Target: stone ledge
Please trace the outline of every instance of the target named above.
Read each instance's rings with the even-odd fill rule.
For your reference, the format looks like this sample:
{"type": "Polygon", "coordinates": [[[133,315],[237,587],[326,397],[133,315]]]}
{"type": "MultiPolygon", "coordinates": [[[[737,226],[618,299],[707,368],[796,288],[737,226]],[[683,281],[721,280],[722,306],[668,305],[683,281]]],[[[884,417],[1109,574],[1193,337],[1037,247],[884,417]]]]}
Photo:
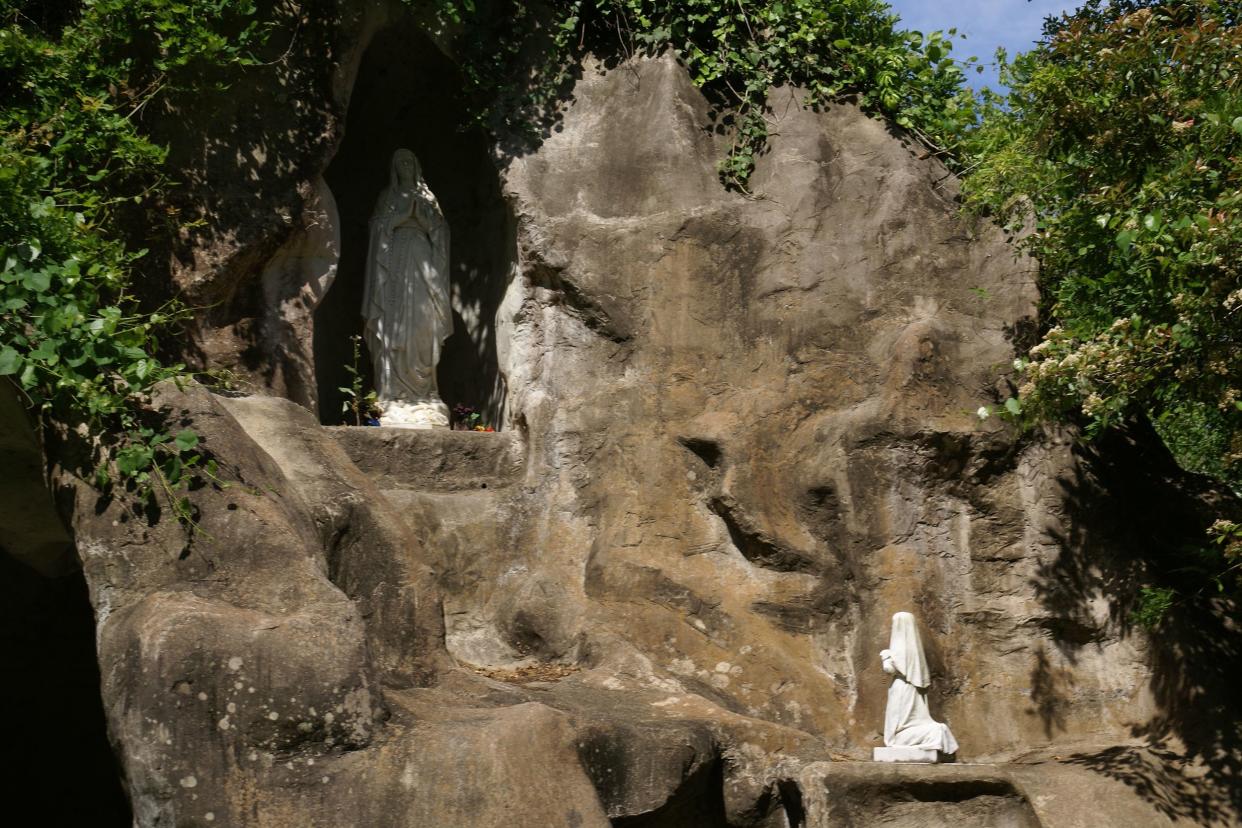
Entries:
{"type": "Polygon", "coordinates": [[[493,433],[422,429],[336,426],[327,429],[361,470],[375,480],[381,489],[404,489],[433,492],[452,492],[504,487],[519,481],[524,469],[524,445],[514,432],[493,433]]]}
{"type": "MultiPolygon", "coordinates": [[[[841,825],[940,828],[1042,828],[1044,824],[1025,788],[1014,776],[1022,770],[1011,765],[969,765],[922,763],[829,762],[822,765],[818,780],[824,792],[829,793],[821,818],[824,825],[841,825]]],[[[1060,787],[1068,776],[1078,781],[1093,774],[1053,768],[1054,777],[1047,780],[1041,788],[1060,787]]],[[[1047,774],[1048,768],[1026,768],[1038,774],[1047,774]]],[[[1047,825],[1071,825],[1076,823],[1057,821],[1047,825]]],[[[1090,824],[1103,826],[1112,822],[1098,821],[1090,824]]],[[[1066,795],[1067,800],[1079,792],[1066,795]]],[[[1076,807],[1083,808],[1081,798],[1076,807]]]]}

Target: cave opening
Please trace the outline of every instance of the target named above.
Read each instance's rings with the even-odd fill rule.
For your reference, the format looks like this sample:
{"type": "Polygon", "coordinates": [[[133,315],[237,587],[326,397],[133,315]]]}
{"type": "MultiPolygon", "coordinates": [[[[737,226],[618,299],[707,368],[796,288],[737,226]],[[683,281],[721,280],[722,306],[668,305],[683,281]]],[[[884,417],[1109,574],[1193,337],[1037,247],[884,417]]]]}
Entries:
{"type": "Polygon", "coordinates": [[[0,658],[4,679],[0,684],[0,707],[6,714],[0,757],[10,810],[36,815],[39,825],[85,825],[122,828],[133,823],[122,781],[121,770],[108,741],[95,639],[95,620],[84,575],[78,566],[72,540],[60,520],[44,480],[42,452],[11,384],[0,381],[0,467],[6,471],[0,482],[0,658]]]}
{"type": "Polygon", "coordinates": [[[0,707],[8,712],[0,761],[5,768],[5,785],[10,792],[6,799],[15,810],[37,815],[41,825],[90,825],[102,828],[128,828],[133,820],[121,780],[121,771],[107,739],[94,637],[95,626],[86,583],[80,570],[61,576],[46,576],[35,572],[0,546],[0,663],[5,664],[5,681],[0,684],[0,707]]]}
{"type": "MultiPolygon", "coordinates": [[[[441,397],[451,410],[459,404],[476,410],[485,424],[501,429],[506,396],[505,377],[497,356],[496,314],[514,270],[516,238],[513,214],[504,200],[489,141],[481,128],[472,124],[458,69],[410,19],[393,23],[375,35],[361,62],[351,96],[343,141],[325,174],[340,214],[341,250],[336,280],[315,312],[314,347],[320,418],[324,424],[341,424],[346,396],[340,389],[350,385],[354,336],[362,334],[362,309],[370,219],[381,191],[388,183],[391,157],[398,148],[412,149],[450,227],[450,295],[454,330],[444,344],[436,375],[441,397]]],[[[371,389],[371,358],[364,341],[358,366],[366,389],[371,389]]]]}

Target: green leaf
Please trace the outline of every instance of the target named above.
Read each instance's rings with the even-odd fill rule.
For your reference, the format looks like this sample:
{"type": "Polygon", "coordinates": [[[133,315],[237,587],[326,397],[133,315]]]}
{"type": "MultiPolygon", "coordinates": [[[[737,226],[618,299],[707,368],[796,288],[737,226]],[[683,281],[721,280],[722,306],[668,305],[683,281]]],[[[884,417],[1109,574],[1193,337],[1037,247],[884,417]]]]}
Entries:
{"type": "Polygon", "coordinates": [[[141,445],[133,445],[125,448],[116,453],[116,464],[118,469],[124,476],[133,476],[148,467],[152,459],[151,449],[141,445]]]}
{"type": "Polygon", "coordinates": [[[199,444],[199,436],[193,431],[188,429],[180,432],[175,438],[174,442],[179,451],[187,451],[192,449],[199,444]]]}
{"type": "Polygon", "coordinates": [[[1117,234],[1115,241],[1116,245],[1121,252],[1128,254],[1135,237],[1135,233],[1130,230],[1123,230],[1117,234]]]}
{"type": "Polygon", "coordinates": [[[23,360],[21,356],[16,350],[7,346],[0,350],[0,376],[15,374],[22,369],[23,360]]]}
{"type": "Polygon", "coordinates": [[[1012,415],[1017,416],[1021,414],[1022,410],[1021,404],[1017,398],[1011,397],[1005,401],[1005,409],[1012,415]]]}
{"type": "Polygon", "coordinates": [[[1232,129],[1238,133],[1242,134],[1242,116],[1234,118],[1231,124],[1232,129]]]}
{"type": "Polygon", "coordinates": [[[164,463],[164,474],[170,484],[175,485],[180,482],[182,474],[182,464],[179,458],[174,456],[164,463]]]}
{"type": "Polygon", "coordinates": [[[45,292],[49,289],[51,282],[51,275],[49,271],[45,270],[27,271],[22,281],[24,286],[28,289],[37,293],[41,293],[45,292]]]}

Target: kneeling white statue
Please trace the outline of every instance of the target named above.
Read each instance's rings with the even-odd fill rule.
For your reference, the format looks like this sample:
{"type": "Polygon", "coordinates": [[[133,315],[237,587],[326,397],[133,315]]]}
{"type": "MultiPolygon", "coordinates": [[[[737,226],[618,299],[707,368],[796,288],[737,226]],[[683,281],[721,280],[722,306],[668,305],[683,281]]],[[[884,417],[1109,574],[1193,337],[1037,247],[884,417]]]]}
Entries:
{"type": "Polygon", "coordinates": [[[374,381],[383,425],[408,428],[448,428],[449,411],[438,395],[436,372],[442,345],[453,329],[449,295],[449,227],[433,194],[424,182],[416,156],[408,149],[397,149],[392,158],[389,184],[378,200],[371,222],[363,307],[364,331],[374,366],[374,381]]]}
{"type": "Polygon", "coordinates": [[[888,692],[883,735],[886,747],[874,749],[874,761],[890,761],[937,762],[941,754],[948,755],[957,753],[958,745],[948,726],[931,718],[926,698],[930,674],[914,616],[906,611],[893,615],[890,647],[880,652],[884,672],[894,676],[888,692]]]}

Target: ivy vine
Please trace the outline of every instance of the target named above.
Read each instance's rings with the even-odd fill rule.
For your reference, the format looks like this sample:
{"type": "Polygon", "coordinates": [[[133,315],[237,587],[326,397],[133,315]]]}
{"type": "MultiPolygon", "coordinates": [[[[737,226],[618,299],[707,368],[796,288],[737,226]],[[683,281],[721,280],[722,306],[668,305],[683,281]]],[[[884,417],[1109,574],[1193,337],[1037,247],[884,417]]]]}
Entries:
{"type": "Polygon", "coordinates": [[[446,28],[458,32],[452,41],[483,120],[498,133],[520,133],[544,126],[554,113],[581,58],[588,52],[605,59],[671,51],[685,64],[694,83],[707,94],[734,140],[718,167],[725,184],[744,191],[758,154],[764,150],[769,136],[765,102],[771,88],[790,84],[806,91],[809,107],[852,96],[865,111],[885,115],[948,157],[962,131],[975,120],[974,97],[963,88],[963,70],[974,58],[962,63],[951,58],[953,33],[902,31],[887,4],[878,0],[553,0],[537,7],[513,0],[436,0],[435,9],[446,28]]]}
{"type": "Polygon", "coordinates": [[[201,452],[198,436],[189,430],[153,427],[143,413],[155,384],[186,379],[185,366],[160,361],[159,343],[189,312],[175,303],[145,308],[132,291],[134,265],[147,251],[130,249],[124,242],[123,223],[141,221],[153,195],[170,185],[163,167],[166,151],[143,133],[143,110],[160,95],[201,85],[218,68],[247,64],[264,33],[252,3],[233,0],[91,0],[60,5],[27,0],[0,0],[0,263],[0,381],[10,381],[41,422],[55,421],[79,430],[92,446],[95,482],[103,488],[118,482],[134,489],[151,504],[162,500],[180,520],[193,525],[192,508],[182,491],[195,476],[214,478],[215,467],[201,452]]]}

